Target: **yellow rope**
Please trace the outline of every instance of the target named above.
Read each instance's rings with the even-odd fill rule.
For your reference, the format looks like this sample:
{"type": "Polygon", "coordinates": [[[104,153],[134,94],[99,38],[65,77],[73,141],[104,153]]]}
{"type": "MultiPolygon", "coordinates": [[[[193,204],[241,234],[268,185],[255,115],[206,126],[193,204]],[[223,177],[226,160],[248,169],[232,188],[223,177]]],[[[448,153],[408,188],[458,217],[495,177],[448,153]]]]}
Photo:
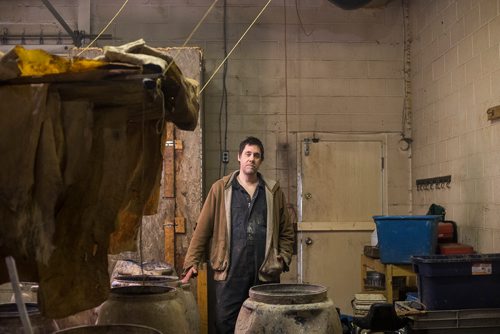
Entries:
{"type": "Polygon", "coordinates": [[[128,2],[130,0],[125,0],[125,1],[121,7],[111,20],[109,22],[96,37],[93,41],[86,46],[80,53],[78,53],[77,57],[79,56],[98,40],[100,36],[104,33],[111,24],[121,12],[124,8],[128,2]]]}
{"type": "Polygon", "coordinates": [[[268,0],[268,1],[253,21],[240,38],[235,45],[227,55],[208,80],[198,93],[198,95],[200,95],[210,82],[222,66],[230,56],[234,50],[245,36],[250,29],[266,9],[271,2],[273,0],[268,0]]]}

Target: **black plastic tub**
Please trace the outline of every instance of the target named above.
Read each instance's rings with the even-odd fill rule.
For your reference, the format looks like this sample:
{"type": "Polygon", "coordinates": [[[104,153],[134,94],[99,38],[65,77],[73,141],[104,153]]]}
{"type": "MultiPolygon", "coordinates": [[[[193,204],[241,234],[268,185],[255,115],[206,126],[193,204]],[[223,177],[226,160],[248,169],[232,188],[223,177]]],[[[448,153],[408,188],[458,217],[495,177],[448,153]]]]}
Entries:
{"type": "Polygon", "coordinates": [[[448,310],[494,308],[500,308],[500,254],[474,254],[472,255],[452,255],[418,256],[412,257],[415,272],[418,274],[418,289],[421,302],[430,310],[448,310]]]}

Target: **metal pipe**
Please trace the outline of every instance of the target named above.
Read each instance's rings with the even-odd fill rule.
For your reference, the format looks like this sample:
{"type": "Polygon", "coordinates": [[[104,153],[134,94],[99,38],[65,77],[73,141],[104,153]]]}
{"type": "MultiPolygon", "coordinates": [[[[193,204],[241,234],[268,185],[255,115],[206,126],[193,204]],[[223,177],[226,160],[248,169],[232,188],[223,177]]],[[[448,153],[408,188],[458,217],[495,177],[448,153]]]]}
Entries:
{"type": "MultiPolygon", "coordinates": [[[[63,44],[62,41],[70,39],[72,37],[66,35],[54,34],[47,35],[40,33],[39,35],[33,34],[13,34],[3,33],[0,37],[0,45],[8,45],[8,41],[17,40],[21,42],[15,44],[27,45],[26,40],[35,40],[38,42],[35,44],[42,44],[39,39],[46,40],[56,40],[59,44],[63,44]]],[[[102,34],[99,39],[102,40],[112,40],[113,36],[110,34],[102,34]]],[[[82,34],[82,41],[84,37],[91,39],[96,37],[96,35],[86,35],[82,34]]]]}
{"type": "Polygon", "coordinates": [[[7,256],[5,259],[12,288],[14,292],[15,300],[21,320],[24,329],[24,333],[29,334],[33,334],[33,331],[25,304],[22,297],[22,293],[20,289],[20,284],[17,270],[14,258],[11,256],[7,256]]]}
{"type": "Polygon", "coordinates": [[[409,16],[409,0],[402,0],[403,21],[404,31],[404,87],[404,118],[405,122],[403,125],[402,131],[403,139],[411,140],[408,143],[408,171],[409,169],[408,194],[409,208],[408,213],[413,215],[413,176],[412,149],[413,145],[411,144],[412,132],[412,111],[411,96],[412,98],[411,89],[411,36],[409,16]]]}
{"type": "Polygon", "coordinates": [[[66,31],[73,41],[76,46],[79,47],[81,46],[81,36],[80,38],[79,34],[76,34],[74,30],[71,29],[64,19],[57,11],[52,5],[49,0],[41,0],[47,8],[62,26],[66,31]]]}
{"type": "Polygon", "coordinates": [[[84,31],[91,32],[91,7],[90,0],[79,0],[78,3],[78,16],[77,23],[78,27],[77,27],[79,31],[84,31]]]}

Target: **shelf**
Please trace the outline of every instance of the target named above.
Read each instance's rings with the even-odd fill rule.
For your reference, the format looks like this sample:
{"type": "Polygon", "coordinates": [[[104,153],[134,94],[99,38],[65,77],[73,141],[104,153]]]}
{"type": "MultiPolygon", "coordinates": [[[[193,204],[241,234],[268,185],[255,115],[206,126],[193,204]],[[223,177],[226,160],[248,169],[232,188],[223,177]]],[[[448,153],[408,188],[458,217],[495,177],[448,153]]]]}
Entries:
{"type": "Polygon", "coordinates": [[[409,280],[413,280],[417,277],[413,269],[412,265],[408,264],[385,264],[381,263],[380,259],[376,259],[368,257],[362,253],[361,258],[361,279],[362,291],[368,291],[365,287],[364,282],[368,269],[368,268],[374,271],[382,273],[385,275],[385,289],[375,290],[384,294],[387,298],[387,302],[392,303],[394,300],[393,281],[393,277],[406,277],[407,281],[407,285],[409,280]]]}

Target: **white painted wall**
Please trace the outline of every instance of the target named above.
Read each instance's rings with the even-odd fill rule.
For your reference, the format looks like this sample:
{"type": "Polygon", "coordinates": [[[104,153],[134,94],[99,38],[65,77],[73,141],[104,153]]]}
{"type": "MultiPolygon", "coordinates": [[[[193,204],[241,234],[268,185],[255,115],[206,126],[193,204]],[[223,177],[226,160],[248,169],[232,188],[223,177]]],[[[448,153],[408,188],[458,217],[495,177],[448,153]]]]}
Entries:
{"type": "Polygon", "coordinates": [[[500,246],[500,150],[498,146],[500,139],[500,123],[487,120],[486,110],[490,107],[500,104],[500,6],[497,0],[471,1],[460,0],[456,1],[410,1],[410,12],[414,39],[412,47],[412,64],[414,139],[413,179],[444,175],[452,175],[451,189],[428,191],[413,191],[415,212],[422,212],[432,203],[438,203],[446,207],[448,219],[455,220],[459,225],[459,237],[461,241],[473,245],[479,252],[500,252],[500,246]]]}

